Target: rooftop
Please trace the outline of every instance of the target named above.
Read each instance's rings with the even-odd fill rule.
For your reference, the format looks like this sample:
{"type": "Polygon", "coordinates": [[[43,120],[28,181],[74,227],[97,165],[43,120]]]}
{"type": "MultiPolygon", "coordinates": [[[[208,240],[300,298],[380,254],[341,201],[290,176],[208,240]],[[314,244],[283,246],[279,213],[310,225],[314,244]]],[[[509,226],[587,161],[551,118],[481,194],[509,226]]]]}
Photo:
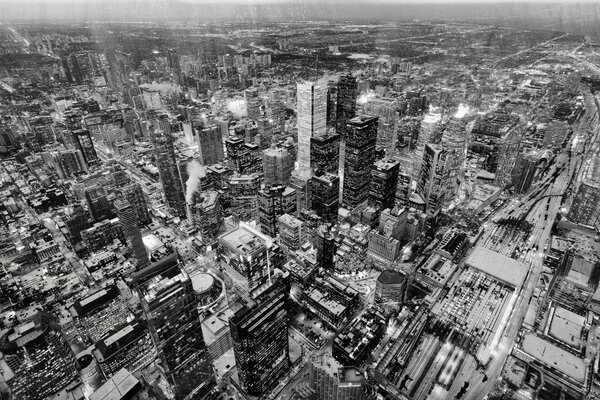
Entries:
{"type": "Polygon", "coordinates": [[[244,227],[241,226],[223,234],[219,238],[219,242],[220,242],[230,248],[236,250],[241,254],[252,253],[265,246],[265,242],[260,237],[244,227]]]}
{"type": "Polygon", "coordinates": [[[141,390],[141,386],[138,379],[135,378],[130,372],[125,369],[121,369],[106,382],[97,390],[89,396],[90,400],[114,400],[129,399],[132,395],[141,390]]]}
{"type": "Polygon", "coordinates": [[[466,260],[466,264],[470,267],[482,272],[509,286],[516,288],[520,286],[524,279],[527,272],[527,267],[522,263],[509,257],[478,245],[472,252],[466,260]]]}
{"type": "Polygon", "coordinates": [[[580,341],[586,318],[562,307],[556,307],[550,324],[549,335],[572,347],[580,348],[580,341]]]}

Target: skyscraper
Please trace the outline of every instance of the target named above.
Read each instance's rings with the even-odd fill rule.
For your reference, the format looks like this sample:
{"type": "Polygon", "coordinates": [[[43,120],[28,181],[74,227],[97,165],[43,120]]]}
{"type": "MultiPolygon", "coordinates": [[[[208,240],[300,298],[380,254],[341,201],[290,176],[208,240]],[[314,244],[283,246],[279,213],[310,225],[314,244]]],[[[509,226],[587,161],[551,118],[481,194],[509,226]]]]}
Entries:
{"type": "Polygon", "coordinates": [[[253,304],[245,306],[234,314],[229,321],[237,369],[241,387],[250,396],[263,396],[282,379],[290,368],[288,333],[289,318],[287,314],[286,303],[286,291],[285,286],[281,281],[277,281],[257,297],[253,304]]]}
{"type": "Polygon", "coordinates": [[[398,182],[399,166],[399,162],[391,159],[384,159],[376,162],[371,168],[371,180],[369,188],[369,200],[371,204],[381,211],[387,208],[393,208],[395,204],[396,191],[398,182]]]}
{"type": "Polygon", "coordinates": [[[175,84],[181,84],[181,68],[179,55],[177,49],[167,49],[167,63],[170,70],[174,77],[175,84]]]}
{"type": "Polygon", "coordinates": [[[167,377],[174,386],[177,399],[192,398],[187,396],[200,399],[213,388],[213,377],[210,360],[203,338],[192,282],[177,255],[172,254],[135,273],[132,278],[141,301],[142,309],[167,377]]]}
{"type": "Polygon", "coordinates": [[[264,181],[267,187],[272,186],[289,184],[294,165],[294,161],[291,154],[285,148],[270,148],[263,151],[263,169],[264,181]]]}
{"type": "Polygon", "coordinates": [[[280,216],[287,213],[296,213],[297,209],[297,195],[295,190],[286,186],[273,186],[259,191],[259,220],[262,231],[273,237],[277,236],[278,230],[277,220],[280,216]]]}
{"type": "Polygon", "coordinates": [[[196,128],[199,145],[199,162],[203,165],[207,166],[219,163],[224,160],[224,154],[221,130],[217,125],[211,125],[201,128],[196,128]]]}
{"type": "Polygon", "coordinates": [[[49,314],[39,312],[32,319],[4,332],[0,339],[0,351],[4,356],[4,367],[0,364],[0,371],[5,378],[12,398],[22,400],[34,400],[50,398],[75,381],[79,379],[76,367],[76,361],[75,356],[60,328],[57,320],[49,314]]]}
{"type": "Polygon", "coordinates": [[[442,136],[442,145],[448,152],[447,166],[448,174],[449,194],[453,197],[456,195],[460,184],[464,178],[464,165],[466,154],[467,139],[466,122],[458,112],[450,121],[442,136]]]}
{"type": "Polygon", "coordinates": [[[353,208],[367,199],[369,191],[369,186],[371,179],[371,167],[375,161],[376,156],[375,151],[377,136],[378,117],[369,116],[359,116],[349,120],[346,129],[346,142],[344,166],[343,194],[342,201],[343,205],[349,208],[353,208]]]}
{"type": "Polygon", "coordinates": [[[339,187],[340,181],[337,175],[329,173],[317,173],[310,179],[310,191],[311,209],[316,212],[318,216],[328,222],[333,223],[337,220],[339,205],[339,187]]]}
{"type": "Polygon", "coordinates": [[[356,113],[357,83],[357,79],[349,75],[341,76],[338,84],[336,108],[336,133],[340,134],[345,139],[346,130],[348,121],[355,117],[356,113]]]}
{"type": "Polygon", "coordinates": [[[72,132],[73,134],[73,140],[77,147],[81,152],[85,161],[88,165],[92,165],[97,164],[99,160],[93,144],[89,130],[85,129],[79,129],[72,132]]]}
{"type": "Polygon", "coordinates": [[[116,212],[122,226],[124,235],[127,241],[129,247],[137,260],[137,266],[139,270],[147,266],[148,262],[148,255],[143,241],[136,210],[132,204],[125,200],[117,199],[114,204],[116,212]]]}
{"type": "Polygon", "coordinates": [[[326,131],[326,120],[327,90],[325,85],[320,82],[307,82],[297,84],[298,143],[297,174],[306,180],[310,177],[311,160],[310,162],[311,150],[311,138],[315,136],[324,134],[326,131]]]}
{"type": "Polygon", "coordinates": [[[137,216],[137,220],[140,225],[148,225],[152,222],[150,214],[148,210],[146,199],[143,192],[141,185],[138,183],[130,183],[123,187],[121,191],[123,198],[127,200],[134,208],[136,212],[137,216]]]}
{"type": "Polygon", "coordinates": [[[416,179],[419,175],[419,171],[423,160],[426,144],[431,143],[439,143],[438,139],[440,136],[441,130],[441,114],[432,110],[423,117],[423,118],[416,143],[413,164],[413,178],[416,179]]]}
{"type": "Polygon", "coordinates": [[[159,172],[159,176],[163,191],[165,202],[171,214],[176,217],[185,218],[186,212],[185,194],[179,177],[178,166],[173,143],[173,139],[168,122],[167,116],[163,114],[159,116],[154,122],[155,124],[152,130],[151,139],[153,144],[156,163],[159,172]]]}
{"type": "Polygon", "coordinates": [[[97,184],[85,188],[84,193],[89,212],[95,221],[99,221],[106,218],[113,219],[116,215],[114,212],[113,204],[109,201],[105,189],[101,186],[97,184]]]}
{"type": "Polygon", "coordinates": [[[448,153],[440,144],[427,144],[425,147],[422,165],[421,165],[419,178],[417,181],[417,192],[425,202],[425,210],[428,215],[435,215],[440,211],[448,193],[448,171],[446,167],[448,153]]]}
{"type": "Polygon", "coordinates": [[[256,120],[260,117],[260,99],[259,95],[258,88],[254,87],[247,88],[244,93],[246,104],[247,117],[251,119],[256,120]]]}
{"type": "Polygon", "coordinates": [[[340,140],[341,136],[338,134],[325,134],[312,137],[311,140],[311,166],[313,173],[325,172],[337,174],[339,167],[340,140]]]}

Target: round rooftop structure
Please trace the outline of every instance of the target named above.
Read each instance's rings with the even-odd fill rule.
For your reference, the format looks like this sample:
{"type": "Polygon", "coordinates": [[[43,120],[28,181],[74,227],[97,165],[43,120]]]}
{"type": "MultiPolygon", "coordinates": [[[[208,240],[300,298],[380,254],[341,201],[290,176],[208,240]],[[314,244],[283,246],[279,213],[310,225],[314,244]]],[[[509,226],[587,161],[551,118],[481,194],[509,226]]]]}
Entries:
{"type": "Polygon", "coordinates": [[[209,291],[213,287],[215,279],[212,275],[205,273],[202,273],[191,276],[192,284],[194,291],[198,294],[203,294],[209,291]]]}

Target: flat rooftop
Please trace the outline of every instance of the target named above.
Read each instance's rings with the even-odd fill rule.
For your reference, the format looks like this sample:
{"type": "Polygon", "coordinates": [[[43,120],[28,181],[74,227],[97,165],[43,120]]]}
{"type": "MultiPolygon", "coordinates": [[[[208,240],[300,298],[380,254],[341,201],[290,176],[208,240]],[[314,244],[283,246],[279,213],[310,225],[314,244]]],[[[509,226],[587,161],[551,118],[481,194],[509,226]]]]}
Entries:
{"type": "Polygon", "coordinates": [[[578,357],[547,341],[531,333],[527,333],[524,337],[522,344],[522,350],[544,364],[558,371],[579,382],[583,383],[586,377],[587,369],[583,359],[578,357]]]}
{"type": "Polygon", "coordinates": [[[480,271],[513,288],[519,287],[522,283],[527,272],[527,267],[522,263],[509,257],[478,245],[472,252],[466,260],[466,264],[472,268],[480,271]]]}
{"type": "Polygon", "coordinates": [[[561,307],[556,307],[550,324],[549,335],[568,345],[576,348],[580,348],[581,344],[580,340],[585,322],[585,317],[577,314],[571,311],[561,307]]]}
{"type": "Polygon", "coordinates": [[[119,400],[127,398],[128,400],[134,394],[141,390],[141,386],[138,379],[125,369],[121,369],[98,389],[89,396],[90,400],[119,400]]]}
{"type": "Polygon", "coordinates": [[[242,254],[252,253],[262,246],[265,246],[264,240],[251,231],[241,226],[225,233],[219,237],[219,241],[242,254]]]}

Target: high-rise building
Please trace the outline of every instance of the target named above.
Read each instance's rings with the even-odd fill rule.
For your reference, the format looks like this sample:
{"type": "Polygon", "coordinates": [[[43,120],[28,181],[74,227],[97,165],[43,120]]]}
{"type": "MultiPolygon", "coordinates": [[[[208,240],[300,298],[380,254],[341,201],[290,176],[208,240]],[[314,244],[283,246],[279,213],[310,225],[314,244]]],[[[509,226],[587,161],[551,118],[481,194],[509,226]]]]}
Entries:
{"type": "Polygon", "coordinates": [[[243,291],[245,296],[256,297],[260,290],[272,279],[273,269],[283,266],[281,250],[271,237],[263,234],[245,224],[223,234],[218,237],[219,245],[217,251],[221,265],[243,291]]]}
{"type": "Polygon", "coordinates": [[[89,130],[85,129],[79,129],[72,132],[73,136],[73,140],[77,147],[81,152],[85,161],[89,165],[94,165],[99,163],[99,159],[95,150],[89,130]]]}
{"type": "Polygon", "coordinates": [[[184,268],[176,253],[162,259],[133,275],[133,282],[140,297],[142,308],[153,342],[156,347],[164,369],[169,380],[175,387],[176,398],[201,398],[213,389],[213,377],[210,359],[203,339],[200,320],[191,279],[184,268]]]}
{"type": "Polygon", "coordinates": [[[336,129],[337,100],[338,92],[338,83],[332,80],[328,82],[327,89],[327,129],[336,129]]]}
{"type": "Polygon", "coordinates": [[[347,124],[356,114],[357,82],[356,78],[349,75],[340,77],[337,90],[336,115],[336,133],[340,134],[345,140],[346,134],[347,124]]]}
{"type": "Polygon", "coordinates": [[[200,191],[198,190],[193,193],[191,201],[188,205],[190,212],[190,217],[191,221],[199,230],[204,235],[210,237],[215,237],[218,233],[222,220],[220,198],[219,192],[213,190],[207,191],[200,191]]]}
{"type": "Polygon", "coordinates": [[[76,358],[54,316],[40,312],[30,320],[3,332],[0,338],[0,352],[4,355],[3,363],[0,363],[0,371],[6,382],[11,398],[22,400],[34,400],[50,398],[54,395],[79,379],[76,367],[76,358]]]}
{"type": "Polygon", "coordinates": [[[296,213],[297,209],[297,195],[295,190],[286,186],[273,186],[259,191],[259,221],[262,231],[274,238],[278,232],[278,226],[277,221],[280,216],[287,213],[296,213]]]}
{"type": "Polygon", "coordinates": [[[152,131],[151,138],[153,144],[156,163],[159,172],[159,176],[163,191],[165,202],[171,214],[176,217],[186,218],[186,209],[185,194],[180,179],[173,141],[174,141],[166,115],[160,115],[155,121],[154,127],[152,131]]]}
{"type": "Polygon", "coordinates": [[[81,151],[78,149],[74,149],[70,150],[68,149],[55,153],[53,156],[53,161],[54,167],[58,175],[62,179],[69,179],[87,172],[87,165],[81,151]]]}
{"type": "Polygon", "coordinates": [[[170,70],[174,77],[175,84],[181,84],[181,71],[180,58],[177,49],[167,49],[167,64],[170,70]]]}
{"type": "Polygon", "coordinates": [[[246,104],[247,117],[255,120],[259,119],[261,114],[260,110],[261,100],[259,96],[259,92],[257,87],[251,87],[247,89],[244,92],[246,104]]]}
{"type": "Polygon", "coordinates": [[[578,224],[590,226],[597,228],[600,226],[600,158],[596,152],[592,157],[585,167],[586,169],[582,181],[577,189],[574,199],[568,214],[568,220],[578,224]]]}
{"type": "Polygon", "coordinates": [[[375,161],[376,156],[375,151],[377,135],[378,118],[370,116],[359,116],[349,120],[346,129],[345,154],[344,167],[343,192],[342,204],[350,209],[355,207],[367,199],[369,191],[369,186],[371,179],[371,167],[375,161]]]}
{"type": "Polygon", "coordinates": [[[227,161],[229,168],[241,174],[247,174],[262,173],[262,153],[259,145],[252,143],[245,143],[243,139],[238,137],[226,139],[225,143],[227,154],[227,161]]]}
{"type": "Polygon", "coordinates": [[[418,178],[424,155],[425,147],[428,143],[440,143],[437,139],[441,139],[441,125],[442,115],[439,113],[432,110],[424,116],[422,120],[415,147],[413,163],[413,180],[418,178]]]}
{"type": "Polygon", "coordinates": [[[277,147],[279,148],[270,148],[263,151],[263,168],[264,182],[267,187],[281,185],[288,185],[290,182],[290,177],[294,167],[294,161],[291,154],[286,149],[277,147]]]}
{"type": "Polygon", "coordinates": [[[297,84],[298,146],[297,169],[297,174],[306,180],[310,177],[311,159],[311,138],[315,136],[321,135],[326,132],[326,119],[327,91],[325,85],[320,82],[307,82],[297,84]]]}
{"type": "Polygon", "coordinates": [[[288,214],[283,214],[278,219],[278,228],[280,236],[280,242],[283,249],[288,252],[296,251],[304,244],[305,238],[305,234],[304,223],[300,220],[292,215],[288,214]]]}
{"type": "Polygon", "coordinates": [[[230,209],[231,213],[237,220],[246,221],[258,219],[258,195],[261,185],[261,176],[258,174],[231,176],[228,181],[230,201],[230,209]]]}
{"type": "Polygon", "coordinates": [[[288,333],[289,318],[287,314],[285,285],[281,281],[277,281],[257,297],[253,304],[245,306],[234,314],[229,321],[240,386],[247,395],[254,396],[263,396],[278,383],[281,381],[290,368],[288,333]]]}
{"type": "Polygon", "coordinates": [[[332,231],[330,224],[322,224],[317,229],[316,245],[317,253],[317,265],[321,268],[328,270],[333,270],[334,266],[334,257],[337,249],[337,245],[335,235],[332,231]]]}
{"type": "Polygon", "coordinates": [[[317,174],[321,172],[337,174],[339,167],[340,145],[341,136],[338,134],[325,134],[312,137],[311,140],[311,166],[313,173],[317,174]]]}
{"type": "Polygon", "coordinates": [[[111,201],[109,201],[104,187],[96,184],[84,189],[85,198],[90,214],[95,221],[99,221],[106,218],[110,219],[115,218],[116,214],[115,214],[113,205],[111,201]]]}
{"type": "Polygon", "coordinates": [[[369,394],[367,386],[367,380],[364,372],[354,367],[343,367],[334,376],[326,370],[317,367],[313,364],[309,364],[307,378],[301,381],[296,387],[296,392],[301,400],[320,400],[324,399],[331,400],[368,400],[372,398],[369,394]]]}
{"type": "Polygon", "coordinates": [[[442,145],[448,152],[447,167],[449,176],[448,183],[450,185],[449,192],[452,198],[457,194],[460,183],[464,178],[464,166],[466,154],[467,140],[466,121],[457,114],[451,119],[442,136],[442,145]]]}
{"type": "Polygon", "coordinates": [[[137,220],[140,225],[148,225],[152,223],[152,219],[148,210],[146,199],[142,188],[140,184],[135,182],[126,185],[122,187],[121,191],[123,198],[127,200],[134,208],[137,215],[137,220]]]}
{"type": "Polygon", "coordinates": [[[212,125],[201,128],[195,128],[199,144],[199,161],[201,164],[206,166],[216,164],[224,160],[224,155],[221,131],[220,127],[216,125],[212,125]]]}
{"type": "Polygon", "coordinates": [[[390,209],[394,207],[398,181],[399,167],[399,162],[392,159],[384,159],[376,162],[371,168],[371,180],[369,188],[369,202],[380,211],[388,208],[390,209]]]}
{"type": "Polygon", "coordinates": [[[123,232],[129,247],[133,253],[137,261],[137,266],[139,270],[147,266],[148,262],[148,255],[143,241],[136,210],[132,204],[125,200],[117,199],[114,204],[116,212],[122,226],[123,232]]]}
{"type": "Polygon", "coordinates": [[[428,144],[425,146],[423,159],[419,177],[417,181],[417,192],[425,202],[425,210],[428,215],[435,215],[440,211],[447,197],[449,188],[448,183],[448,171],[446,167],[448,153],[440,144],[428,144]]]}
{"type": "Polygon", "coordinates": [[[310,181],[310,193],[311,209],[316,212],[319,217],[328,222],[333,223],[337,220],[339,205],[339,178],[336,174],[328,173],[317,174],[312,177],[310,181]]]}

